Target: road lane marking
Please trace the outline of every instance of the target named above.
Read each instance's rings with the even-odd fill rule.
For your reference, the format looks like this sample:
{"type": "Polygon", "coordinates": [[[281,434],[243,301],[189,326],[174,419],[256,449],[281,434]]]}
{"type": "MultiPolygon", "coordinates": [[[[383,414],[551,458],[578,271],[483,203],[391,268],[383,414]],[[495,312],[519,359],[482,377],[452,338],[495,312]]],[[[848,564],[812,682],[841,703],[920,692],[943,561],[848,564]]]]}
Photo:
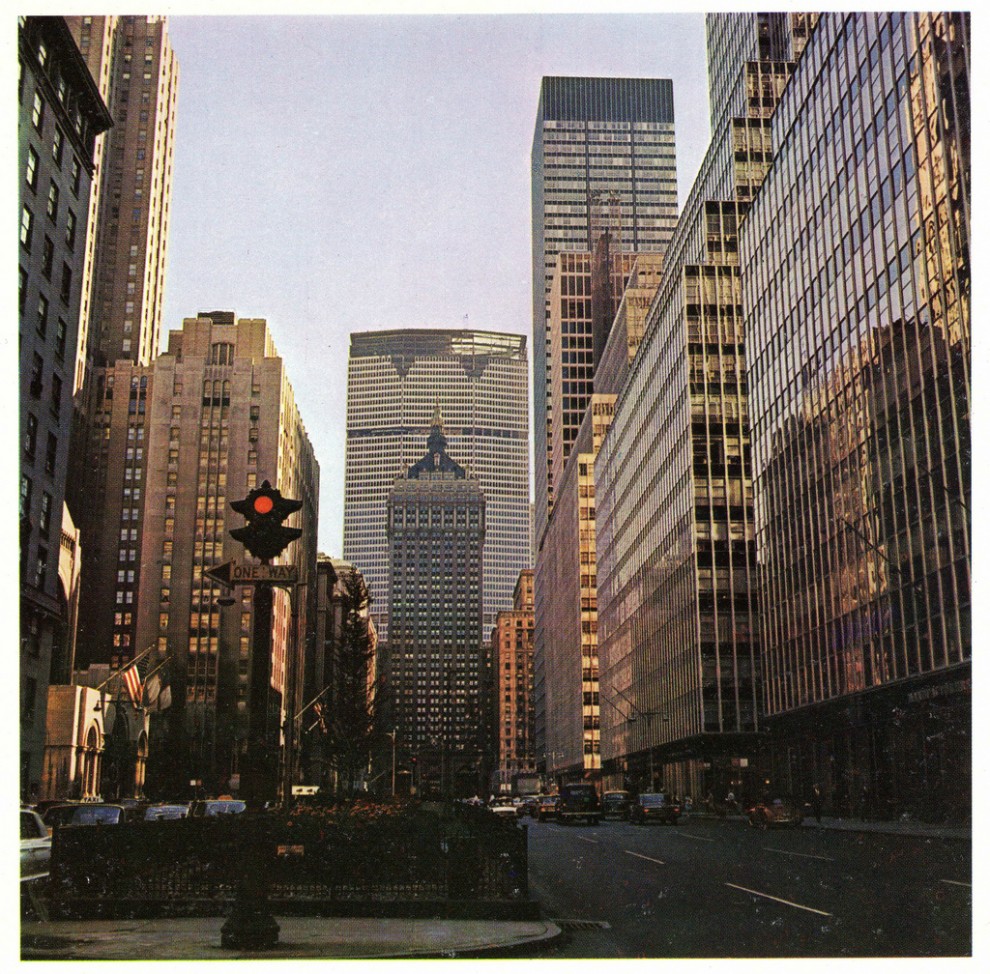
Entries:
{"type": "Polygon", "coordinates": [[[823,916],[832,916],[833,914],[786,900],[764,893],[730,883],[726,882],[725,885],[748,893],[757,896],[765,898],[787,905],[823,916]]]}
{"type": "Polygon", "coordinates": [[[793,856],[796,856],[830,862],[834,862],[834,859],[827,857],[809,854],[804,854],[787,850],[768,847],[764,847],[765,851],[771,851],[793,856]]]}
{"type": "Polygon", "coordinates": [[[716,840],[709,838],[695,835],[682,831],[675,831],[670,834],[680,837],[690,838],[698,841],[715,842],[716,840]]]}
{"type": "Polygon", "coordinates": [[[659,864],[663,865],[665,864],[663,861],[633,852],[628,850],[624,850],[626,854],[649,861],[659,864]]]}
{"type": "Polygon", "coordinates": [[[584,836],[579,835],[577,838],[584,841],[594,844],[598,844],[598,841],[584,836]]]}
{"type": "Polygon", "coordinates": [[[962,886],[968,888],[972,888],[972,884],[953,880],[944,879],[940,881],[947,884],[962,886]]]}

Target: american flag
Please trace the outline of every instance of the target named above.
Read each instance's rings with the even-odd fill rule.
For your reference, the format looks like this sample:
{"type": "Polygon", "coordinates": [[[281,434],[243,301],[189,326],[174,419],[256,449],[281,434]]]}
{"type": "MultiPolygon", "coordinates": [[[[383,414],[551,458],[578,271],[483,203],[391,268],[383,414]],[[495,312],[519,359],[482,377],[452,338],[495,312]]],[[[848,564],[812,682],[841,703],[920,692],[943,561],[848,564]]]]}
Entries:
{"type": "Polygon", "coordinates": [[[121,673],[135,710],[141,706],[143,689],[140,674],[138,670],[137,661],[135,660],[126,667],[121,673]]]}

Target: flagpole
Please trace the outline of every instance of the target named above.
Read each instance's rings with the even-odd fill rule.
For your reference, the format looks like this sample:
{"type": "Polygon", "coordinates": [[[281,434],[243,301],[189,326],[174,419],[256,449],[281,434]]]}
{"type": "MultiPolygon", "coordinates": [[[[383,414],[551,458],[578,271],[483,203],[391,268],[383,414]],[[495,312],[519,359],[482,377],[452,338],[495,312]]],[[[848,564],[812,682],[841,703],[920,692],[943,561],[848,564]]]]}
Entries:
{"type": "Polygon", "coordinates": [[[127,665],[112,672],[109,677],[93,689],[98,691],[103,689],[108,683],[116,677],[120,676],[129,669],[138,663],[142,659],[155,649],[157,644],[153,643],[144,651],[127,663],[127,665]]]}

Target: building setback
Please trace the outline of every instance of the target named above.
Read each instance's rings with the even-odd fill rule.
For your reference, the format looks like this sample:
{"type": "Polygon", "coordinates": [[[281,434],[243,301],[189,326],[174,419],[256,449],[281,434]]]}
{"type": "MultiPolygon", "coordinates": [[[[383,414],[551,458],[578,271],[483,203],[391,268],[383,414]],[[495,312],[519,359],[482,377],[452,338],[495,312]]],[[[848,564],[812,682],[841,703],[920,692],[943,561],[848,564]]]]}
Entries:
{"type": "Polygon", "coordinates": [[[617,398],[614,419],[595,463],[601,685],[615,697],[601,712],[603,772],[611,784],[621,786],[627,774],[644,781],[652,767],[665,785],[679,793],[749,794],[759,787],[754,778],[758,723],[757,603],[747,408],[746,364],[738,260],[737,228],[771,161],[769,118],[791,73],[793,19],[784,13],[708,17],[709,51],[726,58],[710,68],[711,78],[729,78],[744,91],[714,112],[713,138],[665,257],[664,269],[639,348],[617,398]]]}
{"type": "MultiPolygon", "coordinates": [[[[167,656],[172,705],[152,728],[147,781],[149,792],[183,793],[190,779],[201,779],[208,790],[230,790],[247,731],[248,683],[254,665],[252,588],[239,588],[232,607],[217,603],[224,590],[202,573],[208,567],[248,557],[228,533],[242,522],[228,507],[266,479],[304,507],[288,521],[305,532],[278,560],[298,565],[303,583],[315,572],[319,471],[284,368],[264,319],[235,319],[233,312],[208,312],[184,321],[182,330],[170,332],[168,349],[147,368],[123,361],[95,372],[85,518],[82,525],[84,562],[78,662],[120,667],[146,648],[157,645],[156,660],[167,656]]],[[[271,686],[278,701],[286,693],[300,705],[303,688],[302,641],[295,636],[289,592],[275,589],[271,686]]],[[[300,591],[310,611],[299,608],[303,618],[312,618],[315,584],[300,591]]]]}
{"type": "Polygon", "coordinates": [[[498,753],[496,784],[499,792],[511,791],[518,777],[536,773],[537,761],[534,732],[533,571],[529,568],[520,573],[514,595],[513,609],[499,613],[496,626],[491,633],[492,689],[496,697],[495,727],[498,753]]]}
{"type": "Polygon", "coordinates": [[[487,526],[484,556],[484,623],[486,639],[499,610],[510,608],[518,571],[530,566],[529,469],[526,337],[477,331],[403,330],[352,334],[348,376],[343,556],[362,572],[368,584],[380,639],[387,640],[389,599],[386,512],[388,494],[396,477],[420,456],[436,403],[441,405],[451,451],[479,481],[487,502],[487,526]]]}
{"type": "MultiPolygon", "coordinates": [[[[669,79],[546,77],[542,81],[532,149],[532,242],[535,519],[535,543],[538,547],[553,499],[551,459],[554,423],[559,421],[550,398],[552,353],[550,341],[551,286],[559,252],[593,250],[604,224],[622,228],[616,239],[619,249],[637,252],[664,251],[677,220],[677,201],[673,90],[669,79]]],[[[591,344],[579,364],[592,367],[591,344]]]]}
{"type": "Polygon", "coordinates": [[[485,704],[481,697],[486,657],[482,639],[483,590],[482,579],[487,504],[477,477],[470,477],[447,453],[440,409],[435,410],[425,455],[394,482],[388,498],[388,548],[390,581],[389,636],[383,652],[382,675],[389,708],[387,722],[396,733],[396,751],[418,768],[419,789],[471,795],[477,793],[488,780],[486,745],[491,731],[479,717],[485,704]]]}
{"type": "Polygon", "coordinates": [[[36,794],[41,781],[48,686],[52,679],[63,679],[72,659],[71,607],[75,597],[59,574],[63,522],[72,523],[63,513],[72,415],[71,400],[95,140],[111,124],[111,119],[62,17],[20,17],[18,23],[19,247],[18,251],[20,480],[19,484],[20,546],[20,791],[25,800],[36,794]]]}
{"type": "Polygon", "coordinates": [[[749,365],[766,710],[772,735],[767,775],[784,790],[805,796],[817,782],[832,810],[963,820],[970,814],[971,507],[969,206],[970,182],[969,16],[965,13],[822,14],[772,123],[777,157],[739,236],[749,365]]]}

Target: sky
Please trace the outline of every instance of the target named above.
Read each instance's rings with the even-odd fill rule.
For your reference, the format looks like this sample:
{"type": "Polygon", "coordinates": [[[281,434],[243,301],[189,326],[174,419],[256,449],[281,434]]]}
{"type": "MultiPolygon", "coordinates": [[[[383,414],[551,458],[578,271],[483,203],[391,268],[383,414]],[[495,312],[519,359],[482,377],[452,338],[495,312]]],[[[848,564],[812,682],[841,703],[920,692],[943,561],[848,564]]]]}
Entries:
{"type": "Polygon", "coordinates": [[[342,541],[347,362],[350,332],[397,328],[469,328],[527,334],[532,342],[530,156],[542,75],[661,77],[673,80],[679,199],[683,205],[709,140],[704,25],[701,14],[541,14],[524,15],[170,16],[170,38],[181,66],[163,336],[199,311],[224,310],[268,320],[320,466],[319,550],[339,557],[342,541]]]}

